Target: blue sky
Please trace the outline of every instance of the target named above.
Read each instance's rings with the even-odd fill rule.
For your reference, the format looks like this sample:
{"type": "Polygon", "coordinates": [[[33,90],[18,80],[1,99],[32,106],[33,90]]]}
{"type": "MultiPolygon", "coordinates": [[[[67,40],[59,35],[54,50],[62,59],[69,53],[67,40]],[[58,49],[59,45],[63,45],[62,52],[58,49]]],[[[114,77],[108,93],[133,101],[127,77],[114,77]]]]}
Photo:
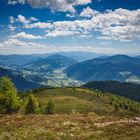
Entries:
{"type": "Polygon", "coordinates": [[[126,54],[135,53],[139,54],[140,50],[140,1],[136,0],[70,0],[1,0],[0,3],[0,54],[22,54],[45,53],[71,51],[85,51],[101,53],[120,54],[126,54]]]}

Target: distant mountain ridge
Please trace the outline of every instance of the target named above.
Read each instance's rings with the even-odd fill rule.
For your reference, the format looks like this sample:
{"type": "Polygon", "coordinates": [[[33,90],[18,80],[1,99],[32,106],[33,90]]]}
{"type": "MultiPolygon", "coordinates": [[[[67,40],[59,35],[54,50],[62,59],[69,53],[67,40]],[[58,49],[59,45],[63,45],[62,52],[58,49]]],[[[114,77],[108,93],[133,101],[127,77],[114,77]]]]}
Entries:
{"type": "Polygon", "coordinates": [[[48,56],[47,58],[40,59],[36,61],[30,63],[29,65],[36,66],[48,65],[48,67],[55,69],[69,66],[77,62],[77,61],[71,58],[57,54],[53,54],[55,55],[48,56]]]}
{"type": "Polygon", "coordinates": [[[67,67],[73,64],[77,63],[77,61],[71,58],[57,54],[53,54],[55,55],[47,56],[49,57],[39,59],[35,61],[32,61],[32,62],[25,65],[25,68],[28,69],[35,69],[33,70],[38,69],[41,73],[41,71],[43,72],[47,71],[45,72],[49,72],[50,71],[51,72],[56,69],[59,69],[67,67]]]}
{"type": "Polygon", "coordinates": [[[38,60],[36,59],[40,58],[40,56],[32,55],[18,55],[14,54],[16,55],[12,54],[14,55],[0,55],[0,64],[3,65],[1,64],[6,65],[22,65],[30,62],[34,60],[38,60]]]}
{"type": "Polygon", "coordinates": [[[69,58],[73,58],[78,61],[80,62],[95,58],[103,56],[107,56],[107,55],[100,53],[89,52],[79,51],[76,51],[72,52],[62,52],[58,53],[58,54],[69,57],[69,58]]]}
{"type": "Polygon", "coordinates": [[[67,68],[64,72],[69,76],[82,81],[84,82],[95,81],[115,80],[116,81],[125,81],[136,82],[140,83],[140,59],[134,58],[135,57],[130,57],[126,55],[117,55],[113,56],[104,58],[97,58],[89,60],[79,63],[73,65],[67,68]]]}

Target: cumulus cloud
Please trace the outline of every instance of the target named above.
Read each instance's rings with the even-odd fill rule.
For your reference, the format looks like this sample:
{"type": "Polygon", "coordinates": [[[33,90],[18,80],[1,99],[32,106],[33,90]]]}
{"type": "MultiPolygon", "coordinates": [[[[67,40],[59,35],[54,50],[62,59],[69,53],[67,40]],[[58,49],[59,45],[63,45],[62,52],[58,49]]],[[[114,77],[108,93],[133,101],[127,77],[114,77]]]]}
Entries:
{"type": "Polygon", "coordinates": [[[24,24],[28,24],[33,22],[37,22],[38,20],[38,19],[34,17],[30,17],[28,20],[25,16],[21,15],[18,15],[17,18],[12,17],[14,16],[9,16],[9,22],[12,24],[16,23],[14,22],[19,22],[24,24]]]}
{"type": "MultiPolygon", "coordinates": [[[[103,13],[99,12],[86,12],[83,10],[80,15],[81,16],[82,14],[83,18],[81,19],[74,20],[69,21],[65,21],[47,22],[32,22],[28,19],[21,15],[19,15],[17,19],[14,19],[18,22],[24,23],[23,24],[23,28],[34,29],[32,28],[41,29],[47,31],[45,36],[48,37],[67,36],[72,36],[76,35],[86,37],[91,37],[95,32],[99,32],[100,34],[101,35],[96,38],[101,39],[108,40],[110,39],[124,41],[129,41],[137,39],[140,39],[140,9],[136,10],[131,10],[121,9],[122,8],[111,11],[113,10],[108,10],[103,13]],[[88,14],[91,13],[93,14],[88,14]],[[86,18],[89,17],[91,18],[86,18]]],[[[94,11],[88,7],[85,9],[88,11],[94,11]]],[[[11,21],[13,20],[11,17],[11,21]]]]}
{"type": "Polygon", "coordinates": [[[58,37],[71,36],[78,34],[80,33],[75,31],[61,30],[53,30],[55,31],[51,31],[46,34],[45,37],[58,37]]]}
{"type": "Polygon", "coordinates": [[[54,27],[52,25],[52,23],[40,22],[35,22],[37,23],[28,24],[23,27],[30,29],[35,28],[43,29],[50,28],[54,27]]]}
{"type": "Polygon", "coordinates": [[[24,16],[20,15],[19,14],[16,20],[16,22],[20,22],[24,24],[26,24],[30,23],[30,20],[26,19],[24,16]]]}
{"type": "Polygon", "coordinates": [[[7,48],[15,46],[26,46],[25,42],[20,41],[17,39],[11,38],[7,40],[1,43],[0,42],[0,47],[3,48],[7,48]]]}
{"type": "Polygon", "coordinates": [[[10,29],[10,31],[15,31],[16,29],[16,27],[11,25],[8,25],[8,29],[10,29]]]}
{"type": "Polygon", "coordinates": [[[38,19],[34,17],[30,17],[30,21],[38,21],[38,19]]]}
{"type": "Polygon", "coordinates": [[[135,39],[139,39],[140,37],[140,9],[131,11],[130,10],[122,9],[121,8],[113,11],[109,11],[106,13],[97,15],[97,16],[92,19],[94,24],[98,31],[99,30],[101,32],[102,36],[101,38],[104,39],[112,39],[124,41],[129,41],[135,39]]]}
{"type": "Polygon", "coordinates": [[[41,39],[43,37],[30,34],[26,34],[25,32],[21,32],[14,35],[11,35],[12,38],[16,38],[29,39],[29,40],[34,39],[41,39]]]}
{"type": "Polygon", "coordinates": [[[8,4],[10,4],[14,5],[18,3],[23,4],[27,3],[28,4],[32,6],[34,8],[49,8],[53,11],[61,11],[65,12],[67,11],[71,12],[75,12],[75,8],[74,7],[78,5],[84,5],[88,4],[92,2],[92,0],[8,0],[8,4]]]}
{"type": "Polygon", "coordinates": [[[14,38],[10,38],[0,43],[0,48],[8,48],[6,49],[10,48],[8,49],[13,48],[17,48],[15,49],[21,48],[25,49],[26,47],[26,49],[30,48],[34,49],[39,48],[43,48],[41,49],[48,47],[46,46],[50,46],[49,45],[38,43],[31,42],[27,42],[14,38]]]}
{"type": "Polygon", "coordinates": [[[80,17],[85,17],[90,18],[97,15],[99,12],[90,8],[91,7],[88,7],[84,9],[83,10],[80,14],[80,17]]]}
{"type": "Polygon", "coordinates": [[[9,16],[9,21],[12,25],[15,21],[15,20],[13,16],[9,16]]]}
{"type": "Polygon", "coordinates": [[[8,50],[9,54],[18,53],[24,54],[37,53],[50,53],[59,52],[63,51],[61,52],[77,51],[81,50],[83,51],[87,51],[87,49],[90,51],[97,52],[101,52],[101,51],[109,53],[108,52],[112,50],[115,52],[112,48],[107,48],[109,47],[104,48],[92,46],[87,47],[83,46],[72,46],[74,47],[68,46],[57,46],[55,47],[51,45],[44,44],[31,42],[27,42],[19,40],[14,38],[11,38],[7,40],[0,43],[1,52],[6,53],[6,55],[8,50]]]}
{"type": "Polygon", "coordinates": [[[75,13],[71,13],[70,15],[69,13],[65,15],[67,16],[65,17],[73,18],[77,16],[75,13]]]}

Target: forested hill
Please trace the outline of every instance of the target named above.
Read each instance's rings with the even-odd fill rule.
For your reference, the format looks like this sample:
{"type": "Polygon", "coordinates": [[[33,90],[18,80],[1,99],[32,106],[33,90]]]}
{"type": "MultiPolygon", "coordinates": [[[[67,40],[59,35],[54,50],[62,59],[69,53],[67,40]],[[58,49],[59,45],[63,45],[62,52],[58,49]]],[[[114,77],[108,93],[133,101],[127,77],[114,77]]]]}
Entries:
{"type": "Polygon", "coordinates": [[[133,100],[138,101],[140,102],[140,85],[138,84],[129,83],[125,82],[111,81],[92,81],[94,82],[90,82],[82,86],[84,87],[93,89],[97,89],[102,91],[105,92],[109,92],[113,93],[117,95],[123,96],[133,100]]]}

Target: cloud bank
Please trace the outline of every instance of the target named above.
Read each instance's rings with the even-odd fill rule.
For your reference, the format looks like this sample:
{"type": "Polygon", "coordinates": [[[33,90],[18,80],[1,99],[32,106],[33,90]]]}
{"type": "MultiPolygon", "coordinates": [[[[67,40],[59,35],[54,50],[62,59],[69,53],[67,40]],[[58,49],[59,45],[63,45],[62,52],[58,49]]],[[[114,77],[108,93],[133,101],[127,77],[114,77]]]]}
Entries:
{"type": "MultiPolygon", "coordinates": [[[[49,37],[70,36],[71,36],[75,35],[87,37],[94,35],[97,31],[101,34],[96,38],[100,39],[109,40],[109,39],[123,41],[129,41],[137,39],[140,39],[140,9],[136,10],[132,10],[121,9],[117,9],[113,11],[111,10],[106,11],[103,13],[95,11],[88,7],[82,11],[82,12],[78,15],[83,18],[71,21],[65,21],[45,22],[36,22],[32,23],[28,21],[31,21],[27,19],[21,15],[20,14],[16,20],[23,24],[23,28],[30,29],[41,29],[45,30],[46,35],[44,36],[49,37]]],[[[13,22],[13,18],[10,18],[11,22],[13,22]]]]}
{"type": "Polygon", "coordinates": [[[14,5],[18,3],[21,4],[28,4],[34,8],[49,8],[53,11],[60,11],[64,12],[68,11],[71,12],[75,12],[75,8],[73,7],[80,5],[84,5],[88,4],[92,2],[91,0],[8,0],[8,4],[10,4],[14,5]]]}

